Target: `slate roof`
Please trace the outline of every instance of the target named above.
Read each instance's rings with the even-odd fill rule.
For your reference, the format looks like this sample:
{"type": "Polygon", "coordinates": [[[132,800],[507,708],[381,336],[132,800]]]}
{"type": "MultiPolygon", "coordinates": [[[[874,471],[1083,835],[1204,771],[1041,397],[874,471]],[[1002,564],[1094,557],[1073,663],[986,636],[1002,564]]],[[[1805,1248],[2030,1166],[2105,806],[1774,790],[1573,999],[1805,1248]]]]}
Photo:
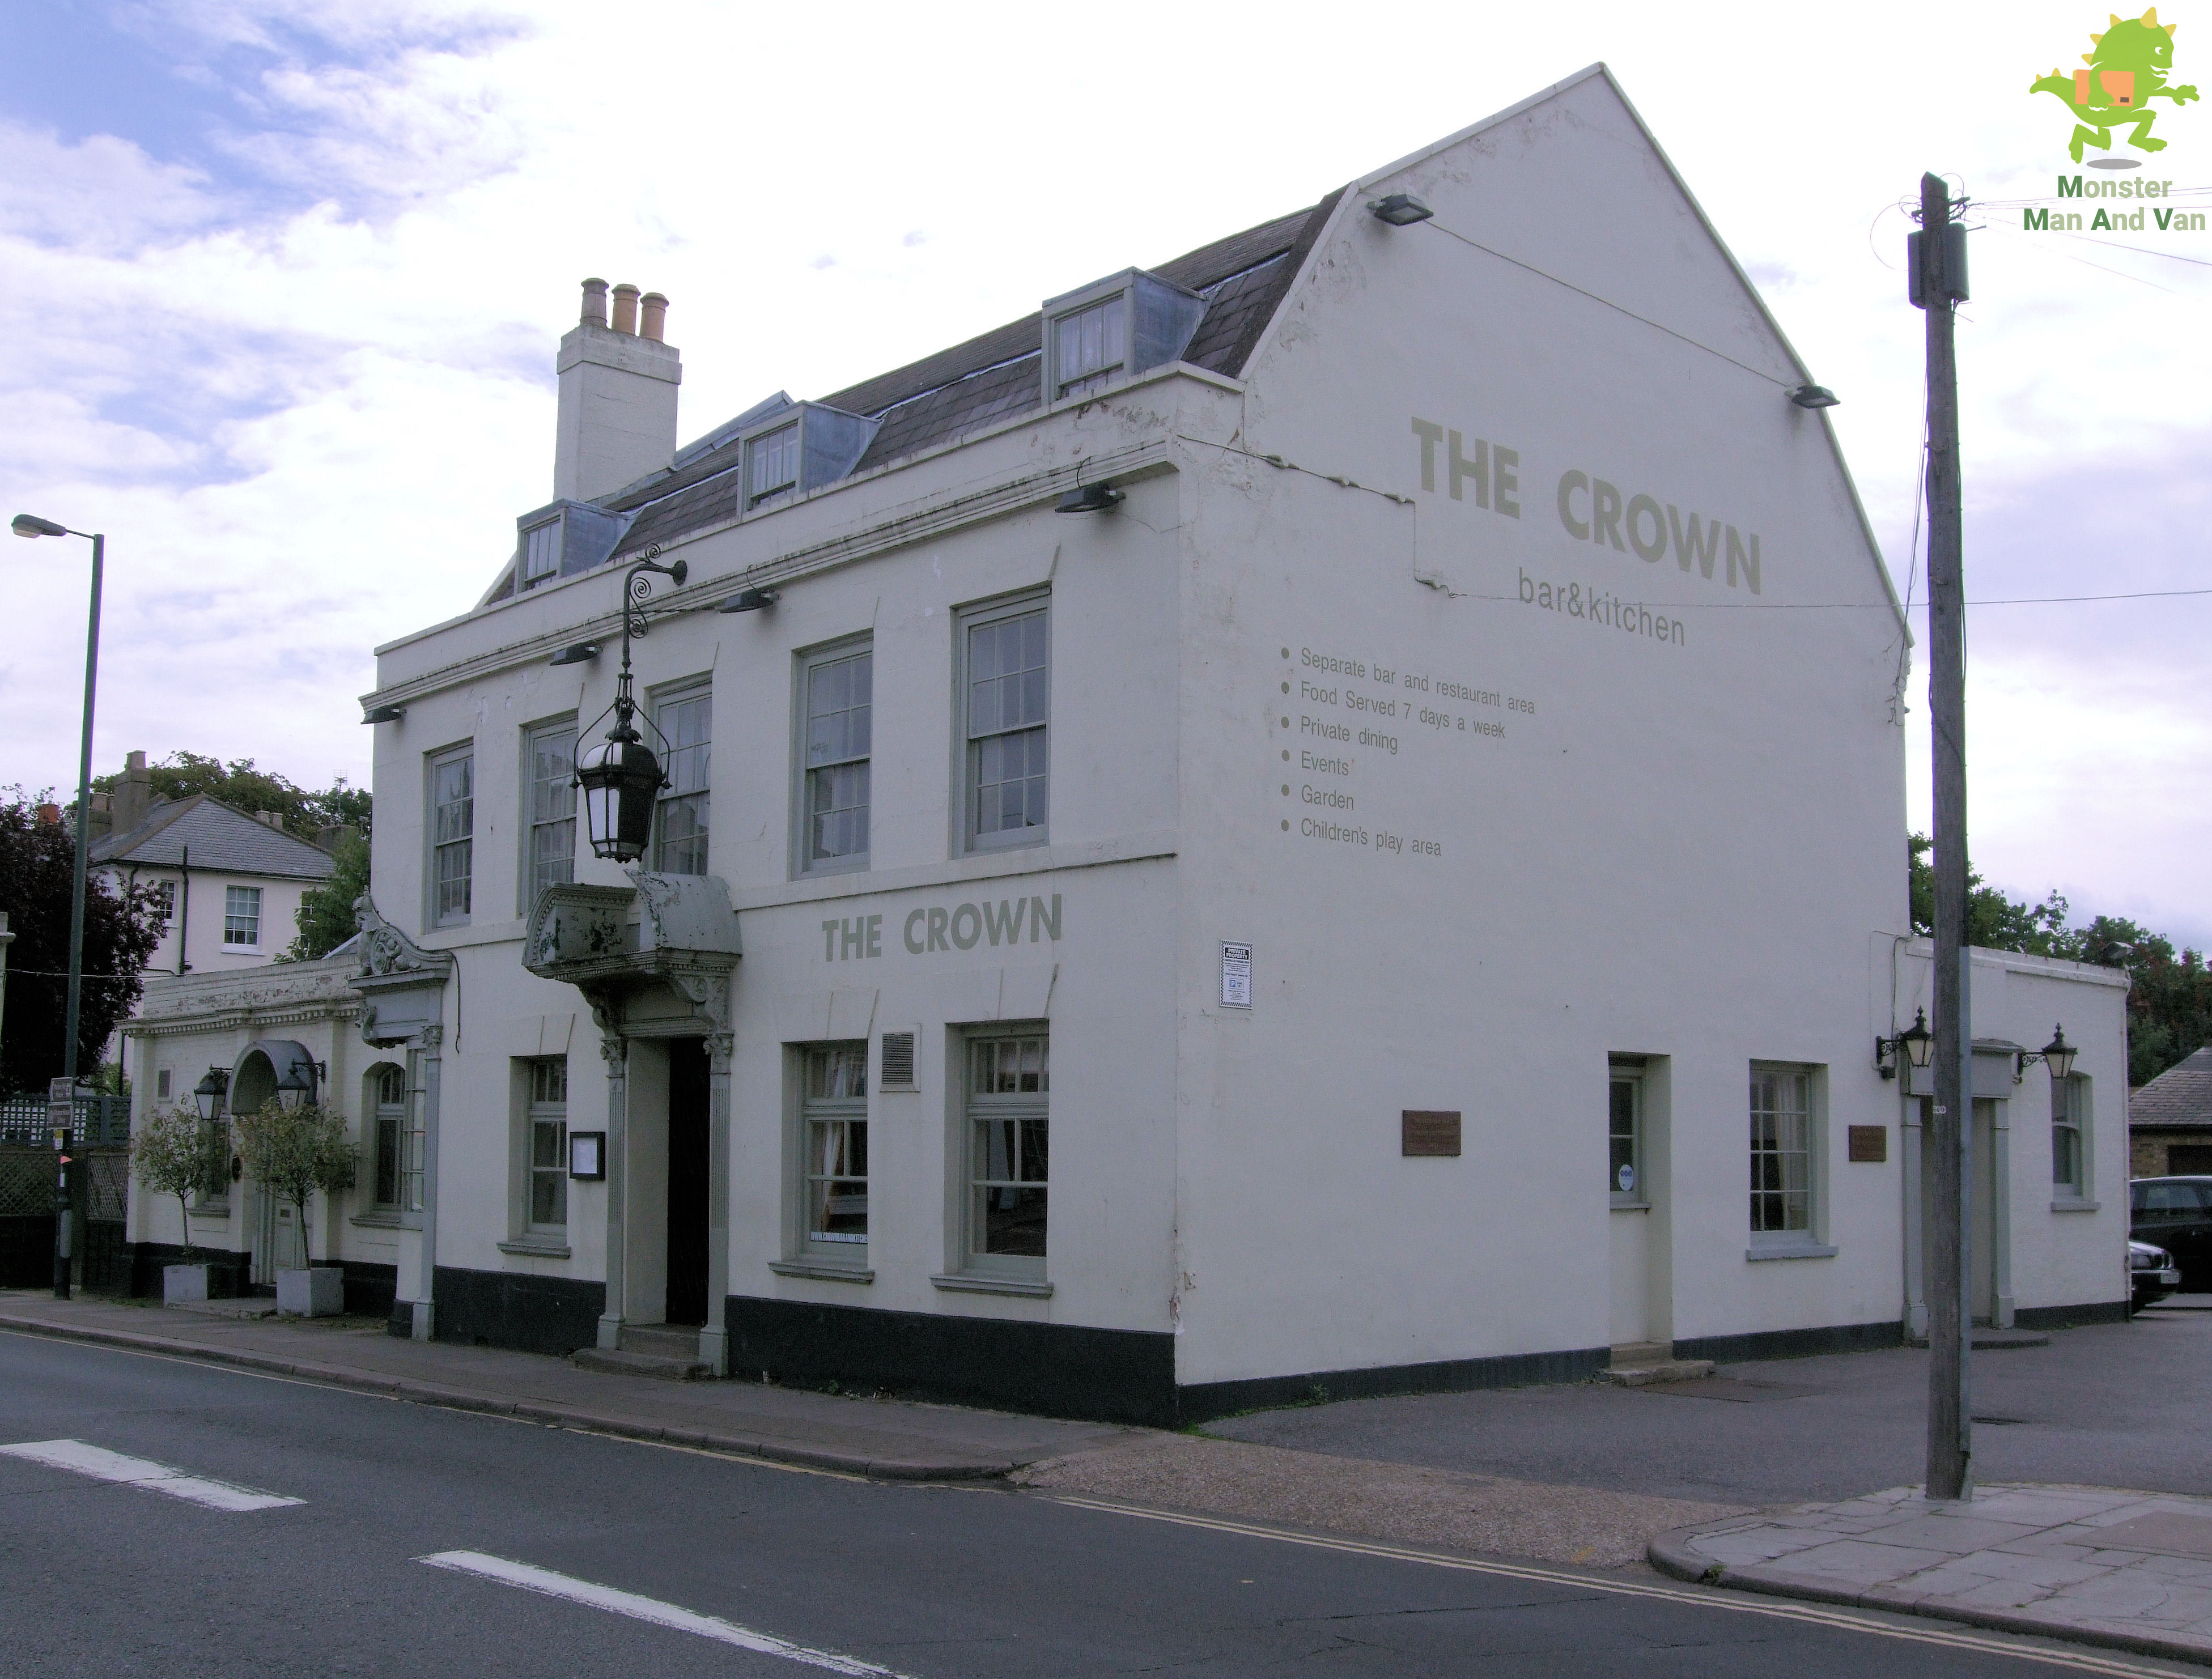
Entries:
{"type": "Polygon", "coordinates": [[[134,829],[95,839],[88,849],[91,862],[126,865],[179,867],[188,846],[193,870],[320,881],[332,875],[337,863],[332,854],[204,794],[155,804],[134,829]]]}
{"type": "Polygon", "coordinates": [[[2212,1047],[2202,1048],[2129,1094],[2130,1126],[2212,1126],[2212,1047]]]}
{"type": "MultiPolygon", "coordinates": [[[[946,443],[1042,405],[1042,313],[1036,313],[820,399],[829,406],[880,421],[878,432],[853,470],[861,472],[946,443]]],[[[1150,271],[1206,298],[1209,304],[1182,360],[1231,378],[1238,375],[1340,197],[1340,190],[1315,205],[1191,252],[1150,271]]],[[[739,452],[726,444],[646,484],[603,500],[601,506],[638,514],[618,547],[624,555],[731,518],[738,512],[739,452]]]]}

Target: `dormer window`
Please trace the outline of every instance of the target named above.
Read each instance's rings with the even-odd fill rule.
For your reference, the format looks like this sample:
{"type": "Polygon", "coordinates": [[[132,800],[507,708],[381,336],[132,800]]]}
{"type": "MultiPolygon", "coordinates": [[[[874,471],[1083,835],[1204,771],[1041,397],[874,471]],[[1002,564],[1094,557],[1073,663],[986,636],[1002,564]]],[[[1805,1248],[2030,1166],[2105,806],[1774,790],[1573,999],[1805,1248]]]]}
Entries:
{"type": "Polygon", "coordinates": [[[1053,350],[1058,398],[1087,395],[1123,372],[1127,360],[1127,300],[1119,294],[1105,301],[1057,318],[1053,324],[1053,350]]]}
{"type": "Polygon", "coordinates": [[[795,420],[747,442],[745,466],[746,507],[749,511],[766,506],[793,493],[799,487],[801,475],[800,426],[795,420]]]}
{"type": "Polygon", "coordinates": [[[1048,403],[1085,397],[1124,379],[1177,361],[1189,342],[1207,306],[1202,297],[1149,273],[1132,269],[1048,302],[1044,306],[1044,399],[1048,403]]]}
{"type": "Polygon", "coordinates": [[[560,566],[562,524],[557,518],[525,531],[520,586],[526,590],[543,579],[557,574],[560,566]]]}

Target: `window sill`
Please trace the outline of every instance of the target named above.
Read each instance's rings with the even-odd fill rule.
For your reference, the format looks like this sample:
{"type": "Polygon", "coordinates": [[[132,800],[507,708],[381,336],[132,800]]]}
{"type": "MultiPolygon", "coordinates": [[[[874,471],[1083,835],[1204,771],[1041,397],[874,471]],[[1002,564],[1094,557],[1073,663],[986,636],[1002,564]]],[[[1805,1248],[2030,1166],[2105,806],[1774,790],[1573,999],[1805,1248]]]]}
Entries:
{"type": "Polygon", "coordinates": [[[787,1276],[863,1284],[872,1283],[875,1276],[874,1270],[860,1266],[810,1260],[777,1260],[769,1262],[769,1269],[776,1274],[787,1276]]]}
{"type": "Polygon", "coordinates": [[[195,1219],[215,1221],[227,1221],[231,1215],[231,1209],[227,1206],[212,1206],[209,1207],[196,1207],[191,1209],[191,1216],[195,1219]]]}
{"type": "Polygon", "coordinates": [[[1626,1211],[1644,1212],[1650,1211],[1650,1204],[1648,1201],[1636,1200],[1614,1200],[1610,1203],[1610,1210],[1617,1212],[1626,1211]]]}
{"type": "Polygon", "coordinates": [[[974,1272],[933,1275],[929,1281],[941,1291],[995,1294],[1033,1298],[1050,1298],[1054,1288],[1049,1281],[974,1272]]]}
{"type": "Polygon", "coordinates": [[[350,1216],[349,1222],[357,1227],[390,1229],[412,1229],[420,1227],[419,1221],[395,1212],[365,1212],[350,1216]]]}
{"type": "Polygon", "coordinates": [[[2050,1203],[2052,1213],[2087,1213],[2098,1211],[2101,1203],[2098,1201],[2078,1197],[2053,1197],[2050,1203]]]}
{"type": "Polygon", "coordinates": [[[1749,1247],[1745,1253],[1747,1262],[1833,1258],[1840,1252],[1833,1246],[1806,1242],[1749,1247]]]}
{"type": "Polygon", "coordinates": [[[564,1242],[525,1238],[496,1242],[498,1251],[507,1254],[525,1257],[555,1259],[566,1259],[571,1257],[571,1248],[564,1242]]]}

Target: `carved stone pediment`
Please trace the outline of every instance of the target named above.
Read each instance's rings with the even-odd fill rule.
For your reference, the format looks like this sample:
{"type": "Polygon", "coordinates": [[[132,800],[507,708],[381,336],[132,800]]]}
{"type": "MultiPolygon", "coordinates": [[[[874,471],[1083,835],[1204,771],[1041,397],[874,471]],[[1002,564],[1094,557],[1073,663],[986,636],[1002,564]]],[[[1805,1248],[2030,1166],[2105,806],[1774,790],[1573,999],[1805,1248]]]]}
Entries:
{"type": "Polygon", "coordinates": [[[525,931],[524,965],[538,976],[574,985],[585,992],[605,1033],[665,1033],[675,1022],[658,1009],[672,1004],[682,1015],[726,1031],[728,1015],[728,976],[738,959],[738,923],[725,884],[719,877],[665,875],[632,870],[630,888],[557,884],[540,892],[525,931]]]}
{"type": "Polygon", "coordinates": [[[364,1040],[380,1048],[414,1040],[434,1041],[442,1019],[443,990],[453,970],[454,960],[449,952],[426,950],[381,916],[367,894],[355,902],[356,918],[362,933],[362,967],[352,978],[352,985],[365,998],[359,1027],[364,1040]]]}

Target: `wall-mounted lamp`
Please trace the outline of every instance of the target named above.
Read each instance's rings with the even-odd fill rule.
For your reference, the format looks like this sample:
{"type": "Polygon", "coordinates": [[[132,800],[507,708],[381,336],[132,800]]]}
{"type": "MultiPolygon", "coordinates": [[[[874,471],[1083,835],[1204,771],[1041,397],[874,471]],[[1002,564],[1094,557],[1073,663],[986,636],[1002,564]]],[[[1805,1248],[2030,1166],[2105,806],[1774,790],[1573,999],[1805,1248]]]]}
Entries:
{"type": "Polygon", "coordinates": [[[1064,514],[1074,514],[1107,512],[1121,504],[1126,498],[1126,493],[1106,483],[1086,484],[1062,496],[1055,505],[1055,512],[1064,514]]]}
{"type": "Polygon", "coordinates": [[[550,659],[549,664],[553,666],[562,666],[590,662],[597,658],[602,650],[602,645],[597,641],[586,641],[571,645],[560,650],[550,659]]]}
{"type": "Polygon", "coordinates": [[[633,634],[642,629],[644,604],[653,592],[647,573],[666,574],[679,589],[687,579],[687,562],[680,559],[665,566],[658,562],[656,544],[626,571],[623,583],[623,646],[615,700],[610,708],[616,725],[598,745],[580,749],[574,759],[574,784],[583,796],[587,833],[595,857],[629,863],[644,853],[651,839],[655,803],[665,779],[662,767],[632,723],[637,711],[633,696],[630,646],[633,634]]]}
{"type": "Polygon", "coordinates": [[[716,609],[721,614],[744,613],[764,609],[773,606],[779,597],[778,593],[748,585],[716,609]]]}
{"type": "Polygon", "coordinates": [[[1923,1070],[1931,1064],[1936,1040],[1925,1024],[1924,1009],[1916,1009],[1915,1024],[1893,1037],[1875,1039],[1875,1066],[1883,1079],[1894,1079],[1898,1070],[1897,1056],[1901,1049],[1912,1068],[1923,1070]]]}
{"type": "Polygon", "coordinates": [[[2053,1040],[2039,1052],[2020,1052],[2016,1059],[2014,1083],[2021,1082],[2027,1065],[2039,1061],[2046,1064],[2053,1084],[2063,1083],[2069,1077],[2078,1051],[2064,1040],[2062,1023],[2056,1027],[2053,1040]]]}
{"type": "Polygon", "coordinates": [[[296,1110],[304,1103],[313,1103],[325,1070],[324,1064],[317,1062],[295,1060],[289,1063],[276,1083],[276,1093],[280,1104],[285,1110],[296,1110]]]}
{"type": "Polygon", "coordinates": [[[361,720],[365,725],[397,721],[404,717],[405,709],[402,705],[387,704],[367,711],[361,720]]]}
{"type": "Polygon", "coordinates": [[[1434,212],[1421,200],[1413,195],[1401,192],[1391,194],[1368,203],[1366,207],[1370,214],[1378,220],[1393,226],[1405,226],[1430,219],[1434,212]]]}
{"type": "Polygon", "coordinates": [[[1838,405],[1840,400],[1828,387],[1809,383],[1795,388],[1790,391],[1790,400],[1796,405],[1807,409],[1820,409],[1838,405]]]}
{"type": "Polygon", "coordinates": [[[193,1091],[195,1106],[199,1118],[204,1122],[212,1122],[220,1113],[229,1081],[228,1070],[217,1066],[210,1066],[193,1091]]]}

